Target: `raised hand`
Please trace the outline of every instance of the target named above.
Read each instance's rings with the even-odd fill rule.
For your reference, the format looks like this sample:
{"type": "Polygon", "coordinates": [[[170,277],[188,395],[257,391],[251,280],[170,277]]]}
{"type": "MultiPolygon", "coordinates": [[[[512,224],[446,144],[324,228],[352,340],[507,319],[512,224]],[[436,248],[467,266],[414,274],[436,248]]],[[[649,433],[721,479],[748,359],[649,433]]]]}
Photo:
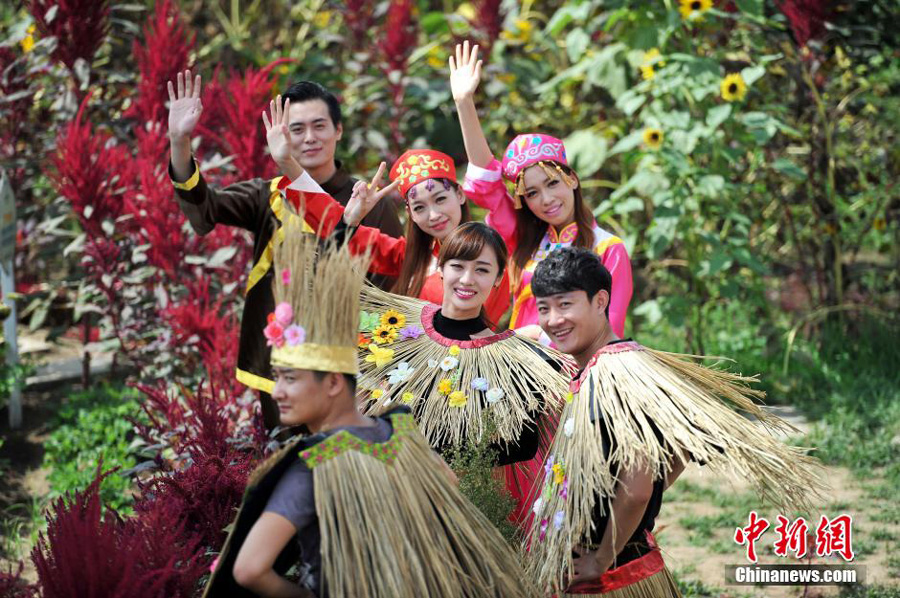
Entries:
{"type": "Polygon", "coordinates": [[[358,226],[362,220],[384,196],[393,191],[400,183],[399,178],[383,189],[378,190],[378,182],[382,179],[387,163],[382,162],[369,185],[363,181],[358,181],[354,186],[344,212],[344,222],[349,226],[358,226]]]}
{"type": "Polygon", "coordinates": [[[289,128],[289,115],[290,99],[286,100],[282,106],[282,98],[279,94],[275,100],[270,101],[269,111],[272,119],[263,111],[262,116],[266,131],[267,144],[273,160],[281,167],[292,158],[291,151],[291,136],[289,128]]]}
{"type": "Polygon", "coordinates": [[[172,81],[168,81],[168,92],[170,101],[168,122],[170,139],[182,139],[189,138],[199,121],[202,111],[202,104],[200,99],[201,87],[201,78],[199,74],[192,80],[191,71],[187,70],[177,74],[177,95],[172,81]]]}
{"type": "Polygon", "coordinates": [[[456,44],[455,55],[449,58],[450,78],[451,89],[454,101],[459,102],[473,97],[480,81],[482,65],[482,61],[478,59],[478,45],[473,45],[470,52],[468,39],[462,44],[456,44]]]}

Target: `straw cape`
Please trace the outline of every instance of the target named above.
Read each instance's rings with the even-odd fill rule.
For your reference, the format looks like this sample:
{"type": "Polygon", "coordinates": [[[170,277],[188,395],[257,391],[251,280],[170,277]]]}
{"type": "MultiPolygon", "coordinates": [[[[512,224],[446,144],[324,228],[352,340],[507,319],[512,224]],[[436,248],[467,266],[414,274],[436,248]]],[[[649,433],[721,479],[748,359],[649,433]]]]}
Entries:
{"type": "MultiPolygon", "coordinates": [[[[533,506],[534,517],[528,533],[528,568],[543,589],[559,593],[565,588],[564,579],[572,575],[572,546],[589,545],[595,507],[605,510],[616,489],[616,472],[640,470],[651,472],[656,480],[669,471],[675,459],[700,461],[715,472],[751,481],[762,498],[788,509],[808,510],[814,497],[823,490],[820,465],[802,449],[781,443],[771,433],[797,431],[787,423],[761,409],[754,401],[765,394],[747,387],[754,379],[699,365],[698,357],[660,352],[630,341],[611,344],[598,351],[579,378],[573,381],[547,461],[541,490],[533,506]],[[600,439],[609,438],[607,446],[600,439]]],[[[636,597],[661,595],[647,592],[669,586],[668,573],[663,572],[617,591],[616,596],[636,597]]]]}
{"type": "MultiPolygon", "coordinates": [[[[244,499],[204,595],[209,598],[253,596],[235,582],[232,573],[237,554],[287,469],[297,464],[311,473],[320,535],[321,586],[330,598],[417,598],[423,596],[466,596],[476,598],[497,598],[509,596],[536,596],[514,552],[478,509],[462,496],[447,474],[448,470],[422,436],[407,408],[400,407],[383,415],[393,434],[384,442],[365,441],[343,429],[295,439],[261,465],[251,477],[244,499]]],[[[365,270],[365,258],[351,256],[346,244],[328,244],[318,252],[316,240],[288,229],[284,243],[275,250],[277,305],[265,334],[273,346],[272,365],[308,370],[353,373],[356,369],[356,347],[359,318],[359,296],[365,270]]],[[[297,542],[290,541],[277,559],[273,569],[284,575],[299,559],[297,542]]]]}
{"type": "Polygon", "coordinates": [[[381,413],[399,403],[410,406],[426,439],[435,447],[479,441],[487,428],[492,425],[496,439],[515,444],[526,426],[535,426],[535,418],[545,413],[555,418],[561,408],[572,366],[563,355],[509,330],[492,336],[465,341],[449,339],[434,331],[433,319],[440,307],[415,298],[398,296],[367,285],[363,290],[360,341],[361,370],[358,386],[360,398],[368,401],[368,414],[381,413]]]}

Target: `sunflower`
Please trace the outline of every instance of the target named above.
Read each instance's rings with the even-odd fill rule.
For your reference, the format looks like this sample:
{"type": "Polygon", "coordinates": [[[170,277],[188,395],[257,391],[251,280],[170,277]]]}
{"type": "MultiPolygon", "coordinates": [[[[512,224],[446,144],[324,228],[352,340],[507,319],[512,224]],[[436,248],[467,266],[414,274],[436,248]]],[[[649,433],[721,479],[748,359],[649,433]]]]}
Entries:
{"type": "Polygon", "coordinates": [[[653,48],[644,53],[642,65],[640,67],[641,73],[644,80],[650,80],[654,78],[655,74],[655,67],[662,67],[665,65],[665,61],[661,59],[661,54],[658,48],[653,48]]]}
{"type": "Polygon", "coordinates": [[[655,151],[660,149],[662,145],[664,137],[662,130],[650,127],[652,128],[646,128],[643,133],[643,142],[648,149],[655,151]]]}
{"type": "Polygon", "coordinates": [[[405,316],[395,310],[391,309],[381,315],[380,320],[382,326],[389,326],[398,329],[405,327],[406,320],[405,316]]]}
{"type": "Polygon", "coordinates": [[[712,0],[680,0],[680,5],[679,10],[683,19],[696,19],[711,8],[713,4],[712,0]]]}
{"type": "Polygon", "coordinates": [[[729,102],[739,101],[744,99],[747,91],[747,85],[740,73],[732,73],[723,78],[720,88],[723,99],[729,102]]]}
{"type": "Polygon", "coordinates": [[[375,329],[372,334],[372,340],[379,344],[392,344],[399,336],[398,330],[395,327],[383,325],[376,328],[375,329]]]}

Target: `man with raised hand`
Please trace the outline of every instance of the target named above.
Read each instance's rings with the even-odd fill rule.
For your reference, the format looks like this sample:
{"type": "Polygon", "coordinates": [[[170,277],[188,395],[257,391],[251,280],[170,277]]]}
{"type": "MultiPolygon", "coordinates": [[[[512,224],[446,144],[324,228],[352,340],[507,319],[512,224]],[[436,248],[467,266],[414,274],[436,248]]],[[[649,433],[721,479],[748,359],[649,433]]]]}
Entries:
{"type": "MultiPolygon", "coordinates": [[[[197,234],[206,235],[219,224],[243,228],[253,234],[253,267],[249,275],[241,326],[240,342],[236,375],[240,382],[259,391],[265,424],[270,428],[278,424],[278,413],[270,394],[274,386],[269,367],[269,348],[262,334],[266,316],[275,307],[271,289],[272,275],[272,253],[290,213],[283,202],[280,189],[289,182],[281,176],[270,180],[258,178],[239,182],[220,189],[208,186],[192,153],[191,136],[202,115],[200,74],[195,77],[188,70],[178,75],[176,84],[169,82],[169,132],[171,156],[169,171],[179,205],[197,234]]],[[[291,154],[320,186],[342,204],[347,204],[355,182],[335,159],[335,148],[343,133],[340,105],[335,96],[315,82],[302,81],[290,86],[283,96],[284,101],[290,100],[291,154]]],[[[362,223],[379,228],[388,235],[401,236],[402,230],[396,212],[387,201],[375,208],[362,223]]],[[[389,286],[389,280],[374,281],[389,286]]]]}

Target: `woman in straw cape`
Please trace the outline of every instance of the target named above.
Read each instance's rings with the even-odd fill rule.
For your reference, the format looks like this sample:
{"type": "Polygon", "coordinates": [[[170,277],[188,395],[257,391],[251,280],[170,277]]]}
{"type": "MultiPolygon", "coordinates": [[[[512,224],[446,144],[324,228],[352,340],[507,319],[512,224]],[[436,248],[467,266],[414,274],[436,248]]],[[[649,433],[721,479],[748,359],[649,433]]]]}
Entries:
{"type": "MultiPolygon", "coordinates": [[[[443,287],[435,265],[441,244],[458,225],[471,220],[465,195],[456,180],[456,171],[453,159],[437,150],[419,149],[407,151],[396,161],[390,171],[391,185],[366,197],[368,203],[362,203],[359,191],[368,185],[361,181],[356,184],[346,208],[325,192],[282,147],[290,147],[290,133],[287,121],[289,102],[283,107],[280,97],[269,105],[273,115],[271,122],[263,115],[271,152],[280,168],[292,181],[284,191],[287,201],[296,208],[302,207],[308,224],[322,236],[328,236],[337,228],[349,228],[351,233],[350,248],[354,253],[370,252],[369,272],[397,278],[392,292],[441,304],[443,287]],[[405,237],[391,237],[372,227],[359,225],[385,194],[395,189],[399,191],[405,202],[407,221],[405,237]]],[[[506,271],[485,302],[486,316],[493,323],[498,322],[511,303],[506,271]]],[[[383,163],[368,188],[380,182],[384,167],[383,163]]]]}
{"type": "MultiPolygon", "coordinates": [[[[497,452],[497,466],[533,460],[542,439],[538,417],[544,415],[554,424],[565,390],[564,361],[558,353],[512,331],[493,334],[484,316],[483,305],[492,287],[499,283],[507,258],[505,245],[497,232],[482,223],[469,222],[458,227],[442,245],[437,262],[444,289],[441,306],[365,287],[362,304],[361,347],[363,358],[360,386],[362,398],[369,398],[368,413],[380,413],[400,403],[410,406],[426,439],[440,451],[450,447],[466,447],[479,442],[488,429],[493,430],[492,446],[497,452]]],[[[522,508],[526,507],[527,478],[524,491],[519,485],[516,467],[506,468],[507,486],[522,508]]],[[[513,518],[520,519],[524,509],[513,518]]]]}
{"type": "Polygon", "coordinates": [[[281,596],[347,598],[494,597],[535,596],[513,552],[496,530],[456,489],[452,473],[421,436],[407,408],[397,408],[372,418],[359,413],[355,397],[359,303],[366,257],[352,255],[345,245],[329,244],[316,256],[317,239],[289,223],[285,241],[275,249],[275,264],[280,275],[273,285],[277,304],[264,334],[273,347],[271,361],[276,380],[274,396],[284,425],[305,424],[313,435],[292,440],[253,474],[240,509],[204,596],[281,596]],[[295,579],[284,577],[293,567],[295,579]]]}
{"type": "Polygon", "coordinates": [[[751,379],[699,365],[694,357],[656,351],[615,335],[607,317],[612,278],[593,251],[572,247],[555,250],[537,267],[532,281],[542,328],[561,351],[572,355],[580,369],[573,381],[547,461],[541,489],[533,504],[533,518],[527,539],[528,567],[543,590],[563,595],[581,595],[629,598],[678,596],[678,592],[651,533],[666,487],[673,482],[689,459],[720,472],[751,481],[763,497],[791,509],[805,509],[821,487],[818,464],[801,449],[782,444],[770,432],[791,427],[763,410],[752,401],[763,394],[747,387],[751,379]]]}
{"type": "Polygon", "coordinates": [[[617,334],[623,335],[627,309],[632,295],[632,274],[629,256],[621,239],[598,226],[582,196],[582,189],[578,176],[568,164],[563,141],[548,135],[535,133],[519,134],[508,146],[500,162],[494,158],[481,127],[473,98],[481,78],[481,62],[478,58],[478,45],[470,49],[467,41],[457,46],[455,56],[450,58],[450,83],[459,118],[469,163],[464,184],[466,195],[478,205],[489,210],[486,222],[500,232],[507,244],[511,255],[511,284],[514,303],[509,327],[547,342],[537,325],[538,316],[530,283],[536,265],[556,247],[577,246],[594,250],[612,275],[614,283],[610,307],[610,322],[617,334]],[[514,185],[514,194],[510,194],[503,182],[503,177],[514,185]]]}

